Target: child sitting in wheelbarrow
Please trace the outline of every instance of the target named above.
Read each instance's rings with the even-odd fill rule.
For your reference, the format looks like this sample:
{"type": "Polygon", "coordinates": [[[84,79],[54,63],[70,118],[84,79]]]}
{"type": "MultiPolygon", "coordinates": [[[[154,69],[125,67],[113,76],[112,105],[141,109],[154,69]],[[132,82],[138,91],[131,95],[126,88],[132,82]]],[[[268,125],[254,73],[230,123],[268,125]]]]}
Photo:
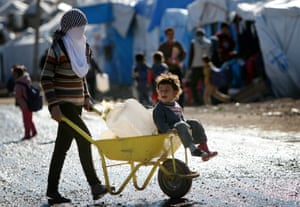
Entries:
{"type": "Polygon", "coordinates": [[[203,161],[207,161],[211,158],[217,155],[217,152],[209,150],[207,144],[207,137],[204,128],[198,120],[185,120],[183,114],[183,110],[181,106],[176,101],[181,93],[180,81],[176,75],[169,73],[163,73],[156,79],[157,85],[157,90],[159,102],[156,105],[153,111],[153,119],[159,133],[163,133],[174,132],[178,134],[185,148],[189,148],[192,156],[201,156],[203,161]],[[198,143],[198,146],[194,145],[198,143]]]}

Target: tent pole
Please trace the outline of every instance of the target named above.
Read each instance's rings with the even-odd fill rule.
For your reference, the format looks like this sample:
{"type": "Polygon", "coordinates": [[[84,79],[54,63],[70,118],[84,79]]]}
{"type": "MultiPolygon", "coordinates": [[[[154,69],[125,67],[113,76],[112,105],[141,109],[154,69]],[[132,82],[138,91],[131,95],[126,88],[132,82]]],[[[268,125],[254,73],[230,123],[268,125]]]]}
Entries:
{"type": "Polygon", "coordinates": [[[39,80],[40,77],[39,76],[40,73],[39,72],[40,68],[39,70],[39,36],[40,18],[40,0],[37,0],[36,6],[36,10],[35,27],[35,41],[34,50],[33,61],[33,65],[32,72],[33,70],[32,79],[35,81],[39,80]]]}

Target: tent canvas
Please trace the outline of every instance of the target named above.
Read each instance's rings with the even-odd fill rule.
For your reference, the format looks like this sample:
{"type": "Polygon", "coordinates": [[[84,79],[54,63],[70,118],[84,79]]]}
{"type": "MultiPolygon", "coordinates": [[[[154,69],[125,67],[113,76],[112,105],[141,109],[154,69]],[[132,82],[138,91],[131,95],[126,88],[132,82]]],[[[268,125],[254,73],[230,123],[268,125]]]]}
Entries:
{"type": "Polygon", "coordinates": [[[188,6],[189,24],[189,29],[192,30],[199,26],[205,26],[211,23],[226,21],[232,13],[237,13],[245,20],[254,21],[258,36],[261,50],[263,56],[266,73],[271,83],[271,86],[275,96],[280,97],[287,97],[300,98],[300,87],[299,83],[300,79],[300,69],[299,71],[300,60],[298,57],[298,49],[300,45],[298,38],[300,34],[300,1],[294,0],[276,0],[272,1],[268,0],[239,0],[235,1],[213,0],[196,0],[188,6]],[[207,12],[209,15],[201,15],[207,12]]]}
{"type": "Polygon", "coordinates": [[[161,22],[161,19],[164,14],[166,9],[171,8],[186,8],[189,4],[193,2],[195,0],[171,0],[173,1],[167,0],[156,0],[154,6],[153,4],[153,8],[151,16],[151,21],[148,28],[149,31],[153,30],[154,28],[159,26],[161,22]]]}
{"type": "Polygon", "coordinates": [[[188,25],[190,30],[192,30],[197,27],[213,23],[226,21],[227,13],[228,12],[227,5],[226,1],[222,0],[197,0],[187,6],[189,18],[188,23],[188,25]]]}
{"type": "Polygon", "coordinates": [[[133,62],[133,31],[131,27],[134,10],[133,6],[128,5],[124,4],[112,3],[99,3],[101,4],[87,5],[89,6],[78,7],[86,14],[89,24],[106,24],[106,36],[102,37],[100,45],[104,51],[103,53],[105,60],[103,66],[103,70],[108,74],[110,79],[110,83],[115,84],[132,85],[132,80],[131,73],[133,62]],[[121,11],[122,15],[118,15],[121,11]]]}
{"type": "MultiPolygon", "coordinates": [[[[18,38],[1,47],[2,48],[3,68],[4,75],[5,79],[5,81],[7,81],[11,74],[10,69],[14,64],[22,64],[26,66],[28,70],[28,71],[31,75],[33,72],[33,65],[34,67],[33,61],[34,47],[35,37],[34,35],[29,33],[30,34],[25,34],[18,38]]],[[[41,38],[40,37],[39,44],[39,55],[38,59],[39,61],[44,52],[49,46],[49,44],[45,39],[41,38]]]]}
{"type": "MultiPolygon", "coordinates": [[[[147,57],[148,63],[152,63],[152,54],[158,48],[159,44],[163,40],[159,38],[159,32],[161,33],[162,28],[160,26],[165,10],[170,7],[179,8],[185,7],[194,0],[180,0],[172,1],[171,6],[169,1],[162,0],[158,1],[147,1],[139,2],[135,5],[133,4],[107,3],[103,3],[79,7],[86,15],[90,24],[106,24],[106,36],[102,38],[100,45],[105,49],[108,54],[103,67],[103,70],[109,74],[111,83],[126,85],[132,85],[132,68],[134,64],[134,55],[138,52],[146,53],[147,57]],[[108,17],[104,10],[104,8],[111,8],[108,17]],[[145,41],[145,36],[148,39],[145,41]],[[148,30],[150,26],[151,31],[148,30]]],[[[185,33],[180,36],[187,38],[186,33],[185,33]]],[[[166,18],[166,21],[172,22],[170,18],[166,18]]],[[[183,19],[186,25],[186,14],[183,19]]],[[[180,21],[177,16],[176,21],[180,21]]],[[[178,30],[178,34],[183,33],[178,30]]],[[[186,38],[184,41],[187,42],[186,38]]]]}
{"type": "Polygon", "coordinates": [[[0,9],[0,15],[3,16],[10,14],[15,14],[15,13],[19,14],[23,14],[26,10],[28,7],[28,5],[27,4],[22,2],[23,1],[7,1],[0,9]]]}
{"type": "Polygon", "coordinates": [[[153,61],[152,58],[153,51],[156,51],[159,46],[159,28],[157,27],[150,32],[146,31],[150,23],[150,19],[142,15],[138,14],[136,14],[135,19],[134,33],[133,46],[133,54],[142,53],[146,55],[146,63],[150,66],[151,66],[153,61]]]}
{"type": "Polygon", "coordinates": [[[300,31],[300,2],[297,0],[293,0],[287,1],[277,0],[266,4],[261,11],[261,15],[256,17],[256,26],[259,38],[261,50],[263,55],[266,73],[270,80],[273,92],[278,97],[287,97],[300,98],[300,68],[299,70],[300,62],[298,53],[300,45],[299,41],[300,31]]]}

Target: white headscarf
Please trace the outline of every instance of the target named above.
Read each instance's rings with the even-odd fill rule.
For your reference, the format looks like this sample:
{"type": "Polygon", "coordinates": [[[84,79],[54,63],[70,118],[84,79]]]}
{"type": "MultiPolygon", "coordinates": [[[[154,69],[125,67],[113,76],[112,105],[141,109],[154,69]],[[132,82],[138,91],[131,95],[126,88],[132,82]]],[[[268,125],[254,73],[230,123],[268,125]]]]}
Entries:
{"type": "Polygon", "coordinates": [[[76,27],[72,28],[69,30],[67,32],[62,38],[70,60],[72,68],[76,75],[82,78],[86,75],[89,69],[89,66],[87,62],[86,51],[86,37],[84,34],[85,30],[85,26],[79,26],[81,27],[76,27]]]}

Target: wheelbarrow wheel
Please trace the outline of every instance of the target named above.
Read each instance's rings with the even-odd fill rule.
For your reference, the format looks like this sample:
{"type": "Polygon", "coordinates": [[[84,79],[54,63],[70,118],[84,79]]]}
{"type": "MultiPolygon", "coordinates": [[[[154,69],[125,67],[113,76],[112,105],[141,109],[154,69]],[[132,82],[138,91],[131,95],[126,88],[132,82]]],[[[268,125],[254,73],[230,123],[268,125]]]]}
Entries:
{"type": "Polygon", "coordinates": [[[172,158],[167,160],[161,165],[168,171],[168,174],[164,173],[163,170],[159,169],[158,174],[158,182],[160,187],[163,192],[171,198],[180,198],[184,196],[190,190],[192,183],[192,178],[188,176],[183,176],[190,174],[190,170],[189,169],[185,163],[177,159],[174,159],[176,168],[176,172],[174,172],[173,162],[172,158]]]}

